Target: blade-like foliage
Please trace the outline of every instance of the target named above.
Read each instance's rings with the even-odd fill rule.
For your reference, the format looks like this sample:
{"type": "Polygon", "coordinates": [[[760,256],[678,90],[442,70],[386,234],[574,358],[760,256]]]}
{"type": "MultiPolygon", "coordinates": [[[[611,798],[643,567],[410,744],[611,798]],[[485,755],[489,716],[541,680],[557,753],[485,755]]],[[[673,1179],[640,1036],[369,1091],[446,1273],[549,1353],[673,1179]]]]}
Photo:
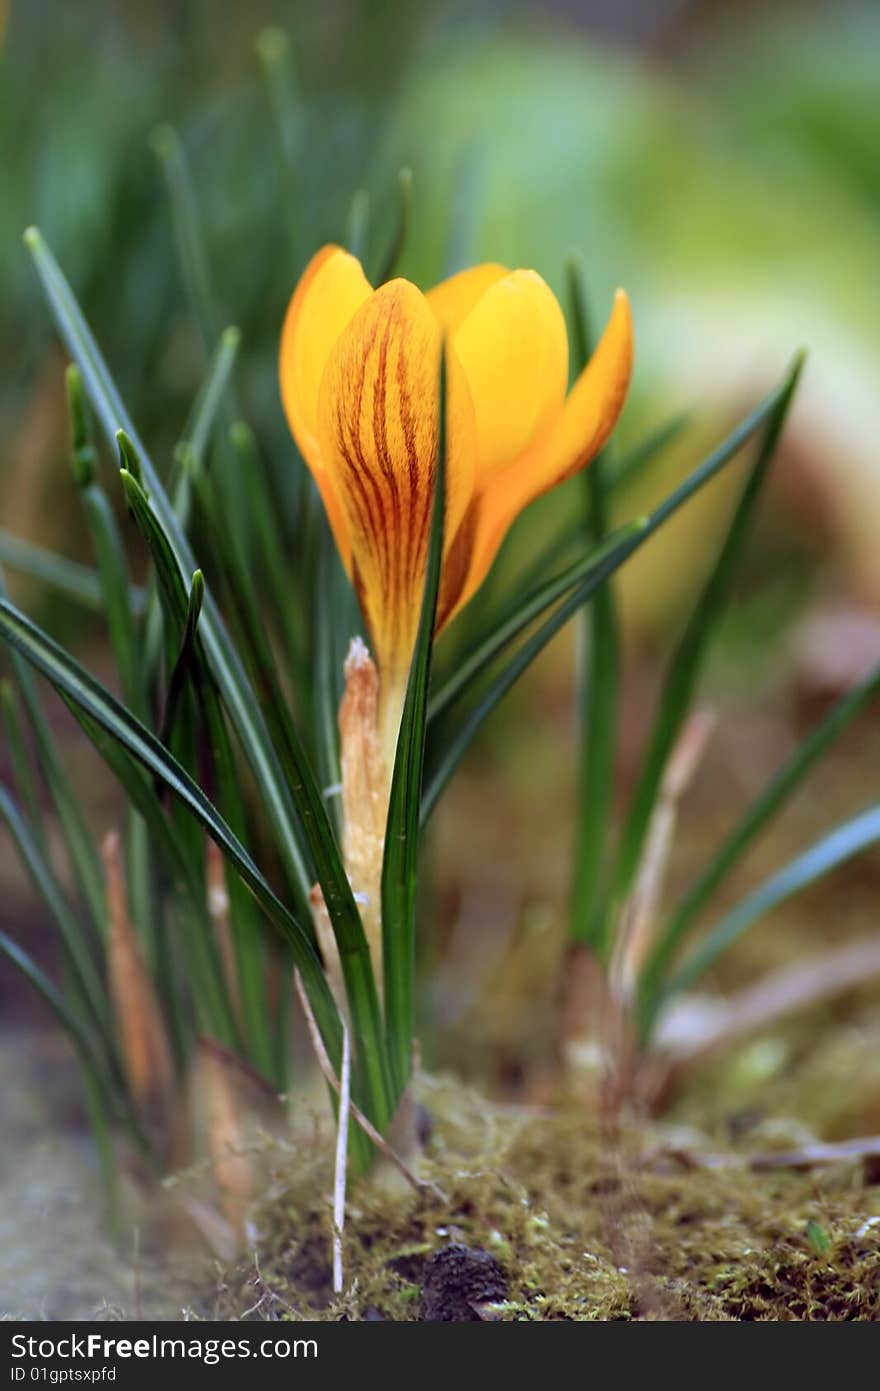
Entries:
{"type": "MultiPolygon", "coordinates": [[[[737,455],[740,450],[790,396],[793,379],[800,367],[796,364],[780,389],[767,398],[742,424],[647,517],[625,529],[621,539],[612,541],[596,555],[584,559],[581,580],[567,588],[564,600],[486,686],[484,692],[437,753],[429,752],[429,769],[423,797],[423,821],[427,819],[450,777],[486,718],[551,639],[607,579],[679,509],[737,455]]],[[[517,619],[513,616],[496,643],[490,634],[479,647],[481,655],[480,668],[470,667],[466,681],[457,683],[454,698],[446,699],[441,691],[447,709],[479,685],[485,667],[509,641],[517,619]]],[[[551,581],[546,589],[556,588],[551,581]]]]}
{"type": "MultiPolygon", "coordinates": [[[[37,581],[63,597],[88,610],[102,612],[104,603],[104,594],[100,576],[95,570],[19,538],[0,528],[0,563],[30,579],[37,581]]],[[[143,613],[146,599],[144,591],[138,587],[132,587],[129,596],[134,613],[143,613]]]]}
{"type": "Polygon", "coordinates": [[[33,884],[44,900],[55,923],[69,963],[74,990],[82,1017],[93,1020],[109,1049],[113,1052],[113,1039],[108,998],[91,947],[93,936],[77,918],[35,836],[6,788],[0,783],[0,818],[6,825],[16,844],[22,861],[29,873],[33,884]]]}
{"type": "Polygon", "coordinates": [[[865,681],[838,701],[829,713],[774,774],[712,857],[664,926],[643,972],[642,991],[646,1001],[660,984],[681,944],[696,925],[700,915],[733,868],[799,788],[813,767],[858,715],[880,695],[880,670],[879,666],[865,681]]]}
{"type": "Polygon", "coordinates": [[[446,481],[446,350],[441,357],[438,434],[432,519],[421,612],[398,737],[387,818],[382,875],[382,930],[386,1023],[397,1097],[403,1093],[409,1077],[415,1025],[414,997],[418,851],[420,831],[420,810],[427,724],[427,703],[437,606],[442,567],[446,481]]]}
{"type": "Polygon", "coordinates": [[[854,857],[880,842],[880,806],[873,806],[858,816],[836,828],[763,883],[714,926],[661,992],[645,1022],[648,1029],[659,1010],[672,996],[688,988],[750,927],[762,917],[854,857]]]}
{"type": "Polygon", "coordinates": [[[718,627],[718,622],[750,531],[761,492],[775,453],[802,368],[803,357],[798,358],[768,418],[761,445],[716,561],[669,666],[638,784],[623,828],[615,876],[613,913],[629,893],[639,864],[646,835],[666,764],[686,719],[711,640],[718,627]]]}
{"type": "Polygon", "coordinates": [[[161,745],[157,738],[55,642],[6,600],[0,600],[0,636],[48,679],[53,686],[116,741],[153,776],[157,775],[209,834],[249,888],[273,924],[289,941],[331,1056],[338,1067],[341,1045],[339,1014],[307,932],[279,900],[252,859],[198,785],[161,745]]]}
{"type": "MultiPolygon", "coordinates": [[[[307,897],[312,880],[292,798],[273,752],[258,703],[222,619],[209,592],[202,621],[202,634],[208,661],[257,782],[268,819],[274,830],[278,851],[292,881],[299,882],[303,896],[307,897]]],[[[123,428],[137,453],[147,493],[172,545],[182,573],[189,576],[196,567],[190,544],[158,475],[135,430],[92,335],[67,282],[37,229],[31,228],[25,236],[62,338],[80,369],[95,412],[110,442],[115,442],[118,430],[123,428]]]]}
{"type": "MultiPolygon", "coordinates": [[[[577,940],[594,942],[602,948],[603,931],[607,933],[607,915],[603,913],[606,844],[610,827],[613,804],[620,657],[617,614],[612,579],[599,588],[581,615],[579,688],[576,700],[580,716],[580,760],[571,911],[571,934],[577,940]]],[[[592,547],[605,541],[609,528],[608,450],[593,460],[585,475],[585,536],[592,547]]],[[[580,266],[574,261],[569,266],[569,293],[573,330],[574,370],[579,376],[590,356],[591,348],[585,286],[580,266]]]]}

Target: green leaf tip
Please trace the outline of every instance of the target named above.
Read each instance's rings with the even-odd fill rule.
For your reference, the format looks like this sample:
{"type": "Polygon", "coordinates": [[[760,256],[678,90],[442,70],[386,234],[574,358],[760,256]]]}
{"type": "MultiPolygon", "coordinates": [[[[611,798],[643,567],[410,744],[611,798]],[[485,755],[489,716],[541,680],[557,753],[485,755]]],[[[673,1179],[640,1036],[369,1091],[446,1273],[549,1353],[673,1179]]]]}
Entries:
{"type": "Polygon", "coordinates": [[[241,339],[241,331],[237,326],[231,325],[225,328],[221,335],[221,343],[223,347],[231,351],[237,351],[240,345],[241,339]]]}
{"type": "Polygon", "coordinates": [[[72,469],[77,487],[84,490],[94,482],[97,470],[97,457],[90,426],[82,377],[77,366],[71,362],[66,369],[65,376],[68,410],[71,428],[72,451],[71,458],[72,469]]]}
{"type": "Polygon", "coordinates": [[[143,476],[140,457],[130,437],[124,429],[118,429],[115,436],[120,456],[120,471],[123,475],[127,473],[142,491],[146,491],[143,481],[143,476]]]}
{"type": "Polygon", "coordinates": [[[38,251],[42,244],[42,236],[39,228],[35,225],[31,225],[23,232],[23,241],[26,247],[32,252],[38,251]]]}
{"type": "Polygon", "coordinates": [[[205,590],[205,585],[204,574],[200,569],[196,569],[192,575],[190,589],[190,608],[196,611],[200,611],[203,602],[205,590]]]}

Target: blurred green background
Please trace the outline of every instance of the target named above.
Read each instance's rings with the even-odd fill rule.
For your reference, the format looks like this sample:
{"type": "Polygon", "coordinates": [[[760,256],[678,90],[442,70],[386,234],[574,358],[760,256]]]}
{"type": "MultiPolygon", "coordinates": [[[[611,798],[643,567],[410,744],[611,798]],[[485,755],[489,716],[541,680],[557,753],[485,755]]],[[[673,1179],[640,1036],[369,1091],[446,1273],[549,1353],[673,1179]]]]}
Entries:
{"type": "MultiPolygon", "coordinates": [[[[685,0],[579,0],[539,5],[448,0],[330,0],[322,6],[278,0],[168,0],[154,4],[11,0],[0,61],[2,380],[0,391],[0,507],[6,528],[78,553],[66,516],[59,354],[20,236],[27,224],[38,223],[73,283],[137,422],[160,457],[178,436],[204,370],[207,349],[188,309],[157,150],[166,124],[178,131],[190,167],[211,263],[213,328],[235,322],[244,330],[241,384],[248,410],[282,477],[293,456],[277,401],[275,355],[279,324],[295,277],[316,246],[344,237],[352,196],[361,187],[370,194],[366,260],[375,270],[392,235],[398,167],[414,169],[413,219],[402,271],[424,284],[479,258],[533,266],[561,289],[563,257],[575,247],[586,261],[598,321],[616,283],[626,284],[635,304],[639,346],[635,389],[620,435],[625,442],[680,409],[695,409],[695,429],[625,509],[641,506],[692,463],[703,443],[776,380],[794,348],[809,346],[810,367],[777,485],[775,543],[847,596],[872,603],[880,596],[878,420],[880,293],[880,162],[876,150],[880,9],[875,3],[689,3],[685,0]]],[[[654,632],[674,616],[717,532],[724,489],[716,489],[632,567],[625,586],[632,632],[654,632]]]]}

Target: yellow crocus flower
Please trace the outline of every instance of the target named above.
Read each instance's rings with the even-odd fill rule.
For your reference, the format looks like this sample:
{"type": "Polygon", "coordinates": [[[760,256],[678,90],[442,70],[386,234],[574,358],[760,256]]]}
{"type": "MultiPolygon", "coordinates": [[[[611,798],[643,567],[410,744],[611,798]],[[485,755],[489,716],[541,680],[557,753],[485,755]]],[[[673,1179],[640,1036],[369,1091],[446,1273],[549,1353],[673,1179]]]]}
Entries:
{"type": "Polygon", "coordinates": [[[382,680],[380,722],[387,754],[393,748],[420,611],[430,525],[437,438],[439,357],[445,339],[448,365],[447,489],[443,569],[437,631],[459,612],[483,582],[512,523],[527,505],[586,465],[604,445],[620,414],[631,375],[633,340],[628,297],[618,290],[608,325],[587,367],[567,393],[568,347],[564,318],[557,299],[538,273],[489,263],[463,271],[424,294],[407,279],[394,279],[373,290],[356,257],[331,244],[315,254],[294,291],[283,327],[280,357],[281,394],[290,428],[318,486],[342,560],[357,590],[382,680]]]}

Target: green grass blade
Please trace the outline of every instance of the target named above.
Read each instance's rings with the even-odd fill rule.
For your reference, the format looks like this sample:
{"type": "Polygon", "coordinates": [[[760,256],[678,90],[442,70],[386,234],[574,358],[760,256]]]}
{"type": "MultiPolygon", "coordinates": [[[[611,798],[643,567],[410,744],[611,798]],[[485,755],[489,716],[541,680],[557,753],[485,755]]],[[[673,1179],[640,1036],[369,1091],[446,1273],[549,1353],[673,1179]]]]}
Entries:
{"type": "Polygon", "coordinates": [[[190,449],[201,467],[205,460],[211,436],[219,419],[225,396],[229,390],[241,340],[240,332],[236,326],[228,326],[223,330],[210,363],[207,375],[194,404],[193,410],[182,437],[182,444],[190,449]]]}
{"type": "Polygon", "coordinates": [[[104,595],[104,608],[112,651],[115,657],[122,691],[126,700],[142,718],[146,712],[146,695],[143,687],[140,657],[140,640],[135,616],[131,608],[128,568],[115,515],[102,488],[97,483],[91,483],[81,491],[81,499],[86,515],[104,595]]]}
{"type": "Polygon", "coordinates": [[[609,556],[618,554],[645,526],[640,520],[618,528],[601,546],[593,547],[558,574],[521,596],[497,618],[484,636],[476,638],[470,651],[429,701],[428,716],[432,725],[448,715],[456,705],[472,694],[493,663],[519,636],[558,602],[569,595],[605,563],[609,556]]]}
{"type": "Polygon", "coordinates": [[[330,1054],[337,1067],[341,1051],[341,1032],[338,1012],[309,935],[277,897],[246,850],[194,780],[159,743],[158,739],[66,652],[6,600],[0,598],[0,635],[59,691],[110,736],[153,776],[158,776],[212,838],[249,888],[272,923],[290,943],[296,964],[301,973],[330,1054]]]}
{"type": "MultiPolygon", "coordinates": [[[[170,543],[142,488],[130,473],[123,469],[120,476],[128,505],[150,550],[170,630],[180,635],[179,653],[170,682],[161,742],[166,744],[185,686],[191,682],[207,731],[218,804],[235,835],[240,839],[246,835],[246,813],[234,757],[216,689],[206,667],[197,634],[205,591],[202,573],[195,570],[188,594],[170,543]]],[[[229,873],[230,923],[245,1033],[254,1063],[271,1078],[275,1063],[270,1036],[260,921],[252,900],[236,875],[229,873]]]]}
{"type": "Polygon", "coordinates": [[[756,507],[780,438],[802,366],[802,358],[798,358],[767,421],[760,448],[714,566],[671,661],[635,794],[624,825],[615,873],[614,904],[620,905],[628,894],[638,867],[644,842],[666,763],[685,721],[705,659],[754,518],[756,507]]]}
{"type": "MultiPolygon", "coordinates": [[[[294,807],[275,758],[255,696],[220,614],[208,593],[202,623],[202,635],[210,665],[258,785],[285,871],[307,899],[311,883],[294,807]]],[[[182,573],[188,576],[197,567],[186,536],[158,474],[145,451],[68,284],[38,231],[32,227],[25,236],[60,333],[81,370],[94,410],[111,444],[121,427],[136,450],[149,498],[171,541],[182,573]]]]}
{"type": "Polygon", "coordinates": [[[446,489],[446,351],[441,358],[438,431],[432,521],[419,625],[410,669],[395,758],[386,828],[382,876],[382,931],[386,1027],[396,1095],[402,1095],[410,1075],[415,1024],[415,960],[420,810],[427,726],[427,705],[438,597],[442,568],[446,489]]]}
{"type": "MultiPolygon", "coordinates": [[[[577,825],[575,838],[570,931],[574,939],[592,943],[602,951],[606,925],[604,909],[606,847],[613,809],[620,656],[617,613],[612,582],[610,577],[581,612],[579,692],[580,730],[577,825]]],[[[589,466],[584,477],[586,497],[586,537],[593,547],[605,541],[609,529],[608,482],[608,454],[604,450],[589,466]]],[[[585,287],[580,267],[573,261],[568,267],[574,354],[574,372],[579,376],[591,354],[585,287]]]]}
{"type": "MultiPolygon", "coordinates": [[[[36,580],[63,597],[90,611],[102,612],[104,601],[101,579],[95,570],[19,538],[0,528],[0,563],[30,579],[36,580]]],[[[146,600],[145,592],[137,587],[131,587],[130,602],[135,613],[143,613],[146,600]]]]}
{"type": "Polygon", "coordinates": [[[285,554],[281,530],[278,523],[278,506],[272,494],[266,467],[252,430],[245,421],[237,420],[230,426],[229,443],[240,477],[247,480],[246,498],[250,516],[250,528],[257,565],[253,567],[253,557],[249,557],[255,582],[261,586],[271,600],[274,623],[283,646],[288,670],[297,688],[302,689],[308,679],[309,667],[302,625],[298,625],[298,606],[292,601],[290,556],[285,554]]]}
{"type": "Polygon", "coordinates": [[[370,218],[370,196],[367,189],[362,188],[355,191],[351,199],[344,241],[348,251],[363,264],[366,255],[370,218]]]}
{"type": "Polygon", "coordinates": [[[700,915],[732,869],[790,799],[819,760],[852,722],[880,693],[880,670],[880,666],[864,682],[840,699],[826,716],[774,774],[712,857],[664,926],[644,970],[641,986],[643,998],[647,1001],[657,989],[682,943],[695,925],[700,915]]]}
{"type": "MultiPolygon", "coordinates": [[[[209,364],[207,375],[199,391],[174,454],[174,464],[168,484],[168,493],[172,507],[182,529],[188,533],[192,503],[192,485],[205,468],[212,436],[224,405],[240,343],[240,331],[231,326],[224,330],[209,364]]],[[[127,455],[137,452],[131,441],[127,440],[127,455]]],[[[122,450],[123,440],[117,432],[117,440],[122,450]]]]}
{"type": "Polygon", "coordinates": [[[34,886],[45,902],[57,926],[62,944],[70,965],[73,982],[83,1015],[93,1020],[95,1027],[109,1046],[112,1039],[109,1002],[89,942],[90,933],[85,929],[70,906],[35,836],[5,787],[0,783],[0,816],[7,826],[34,886]]]}
{"type": "MultiPolygon", "coordinates": [[[[338,711],[342,693],[342,677],[344,653],[340,653],[337,626],[334,622],[337,560],[334,544],[328,527],[322,530],[318,549],[317,582],[314,591],[315,609],[313,627],[315,638],[315,663],[313,705],[318,771],[324,790],[341,785],[338,719],[338,711]]],[[[338,807],[339,800],[337,796],[331,804],[338,807]]]]}
{"type": "MultiPolygon", "coordinates": [[[[0,954],[12,964],[48,1007],[71,1042],[81,1067],[90,1122],[93,1128],[104,1189],[113,1220],[115,1220],[117,1174],[109,1122],[111,1107],[109,1103],[113,1090],[113,1079],[107,1075],[105,1060],[97,1050],[90,1033],[48,976],[16,942],[0,929],[0,954]]],[[[119,1109],[133,1139],[150,1159],[150,1148],[130,1108],[123,1101],[119,1109]]]]}
{"type": "Polygon", "coordinates": [[[651,1018],[647,1021],[649,1028],[658,1010],[674,995],[688,988],[755,922],[841,865],[880,841],[880,806],[873,806],[858,816],[836,828],[763,883],[717,923],[665,987],[658,998],[651,1018]]]}
{"type": "MultiPolygon", "coordinates": [[[[63,700],[125,792],[138,819],[147,829],[157,865],[163,868],[172,885],[181,892],[182,902],[173,906],[183,922],[182,944],[189,986],[198,981],[199,988],[193,997],[197,1029],[233,1047],[237,1046],[236,1026],[231,1014],[213,926],[207,910],[203,884],[187,859],[178,835],[166,819],[144,768],[75,702],[61,692],[63,700]]],[[[178,1058],[184,1058],[189,1035],[184,1019],[183,1003],[175,989],[174,972],[163,965],[168,959],[164,934],[154,933],[154,945],[160,948],[155,957],[155,978],[164,1003],[178,1058]]]]}
{"type": "Polygon", "coordinates": [[[291,788],[301,815],[303,829],[337,943],[351,1015],[359,1077],[365,1089],[365,1104],[377,1128],[384,1129],[390,1117],[390,1086],[383,1037],[382,1019],[367,939],[321,791],[288,708],[265,631],[264,619],[242,567],[242,556],[233,530],[226,527],[213,504],[210,488],[205,485],[200,494],[215,537],[222,547],[231,581],[230,598],[239,610],[239,624],[253,667],[256,688],[287,785],[291,788]]]}
{"type": "Polygon", "coordinates": [[[42,807],[31,765],[31,759],[26,740],[18,697],[10,680],[4,678],[0,683],[0,705],[15,785],[18,798],[24,809],[34,835],[44,856],[47,852],[47,840],[42,807]]]}
{"type": "Polygon", "coordinates": [[[300,88],[289,37],[283,28],[272,26],[261,31],[256,38],[256,51],[264,77],[279,139],[279,143],[286,172],[291,179],[295,177],[305,129],[300,88]]]}
{"type": "MultiPolygon", "coordinates": [[[[98,848],[66,771],[55,739],[41,707],[30,671],[18,655],[12,653],[12,666],[14,677],[23,701],[34,738],[38,763],[60,824],[65,846],[75,881],[96,929],[103,935],[106,923],[106,910],[104,872],[98,848]]],[[[0,571],[0,601],[6,598],[5,585],[0,571]]]]}
{"type": "MultiPolygon", "coordinates": [[[[467,714],[431,765],[423,799],[423,822],[428,818],[445,786],[484,721],[544,647],[608,577],[612,574],[682,506],[725,467],[776,411],[782,398],[790,393],[790,375],[781,388],[764,400],[698,468],[693,471],[648,517],[626,529],[622,540],[610,543],[607,551],[577,563],[584,565],[585,574],[555,611],[523,645],[467,714]]],[[[456,700],[463,694],[464,687],[456,691],[456,700]]],[[[478,673],[474,673],[473,684],[477,684],[478,673]]]]}
{"type": "Polygon", "coordinates": [[[13,939],[0,929],[0,954],[10,961],[48,1006],[63,1030],[70,1038],[84,1068],[94,1080],[101,1093],[105,1095],[112,1084],[106,1069],[106,1060],[96,1047],[94,1038],[78,1013],[39,965],[13,939]]]}
{"type": "MultiPolygon", "coordinates": [[[[656,458],[681,432],[691,418],[690,414],[680,413],[667,421],[629,450],[607,460],[606,478],[609,490],[615,492],[656,458]]],[[[572,522],[567,520],[524,567],[519,577],[520,593],[527,594],[569,551],[583,543],[583,524],[579,517],[572,522]]]]}
{"type": "Polygon", "coordinates": [[[160,742],[167,747],[170,743],[176,716],[183,693],[193,676],[193,669],[196,663],[196,635],[204,597],[204,578],[201,571],[196,570],[192,576],[179,651],[168,684],[168,690],[159,734],[160,742]]]}
{"type": "Polygon", "coordinates": [[[636,445],[620,455],[609,467],[609,485],[615,492],[624,490],[678,438],[693,418],[692,411],[682,411],[675,414],[661,424],[636,445]]]}

